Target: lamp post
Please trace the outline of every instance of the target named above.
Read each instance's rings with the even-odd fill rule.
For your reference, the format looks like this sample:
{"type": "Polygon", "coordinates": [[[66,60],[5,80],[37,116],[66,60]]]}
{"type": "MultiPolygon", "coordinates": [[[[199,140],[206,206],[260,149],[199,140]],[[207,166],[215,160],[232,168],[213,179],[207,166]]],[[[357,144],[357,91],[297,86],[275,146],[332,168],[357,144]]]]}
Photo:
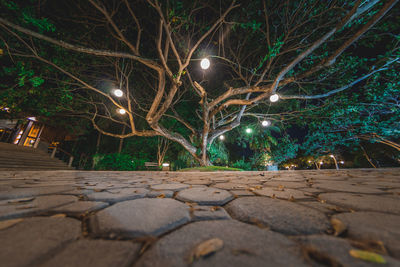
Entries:
{"type": "Polygon", "coordinates": [[[339,170],[338,164],[336,159],[334,155],[332,154],[331,153],[330,157],[333,158],[335,165],[337,170],[339,170]]]}

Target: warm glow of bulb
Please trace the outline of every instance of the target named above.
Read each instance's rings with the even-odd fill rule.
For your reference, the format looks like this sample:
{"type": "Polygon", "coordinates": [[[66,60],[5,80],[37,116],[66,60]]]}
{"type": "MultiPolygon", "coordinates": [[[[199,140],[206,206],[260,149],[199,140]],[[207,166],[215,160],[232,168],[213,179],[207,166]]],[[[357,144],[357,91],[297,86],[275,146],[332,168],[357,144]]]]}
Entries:
{"type": "Polygon", "coordinates": [[[246,128],[245,132],[246,130],[246,133],[250,134],[252,131],[252,129],[250,128],[246,128]]]}
{"type": "Polygon", "coordinates": [[[340,161],[341,164],[344,164],[344,161],[340,161]]]}
{"type": "Polygon", "coordinates": [[[320,162],[321,166],[323,163],[324,162],[320,162]]]}
{"type": "Polygon", "coordinates": [[[203,58],[200,63],[201,68],[204,69],[208,69],[210,66],[210,62],[208,58],[203,58]]]}
{"type": "Polygon", "coordinates": [[[219,138],[221,141],[225,139],[225,136],[224,135],[220,135],[219,138]]]}
{"type": "Polygon", "coordinates": [[[119,89],[115,89],[113,92],[115,96],[120,97],[124,96],[123,95],[123,91],[119,89]]]}
{"type": "Polygon", "coordinates": [[[261,124],[262,124],[263,127],[266,127],[270,125],[272,123],[268,120],[263,120],[261,124]]]}
{"type": "Polygon", "coordinates": [[[273,102],[277,102],[279,99],[279,95],[278,94],[274,94],[270,96],[270,101],[273,102]]]}
{"type": "Polygon", "coordinates": [[[163,163],[162,166],[164,167],[168,167],[169,165],[169,163],[163,163]]]}
{"type": "Polygon", "coordinates": [[[124,109],[118,109],[118,112],[122,115],[124,115],[126,112],[126,110],[124,109]]]}
{"type": "Polygon", "coordinates": [[[330,157],[334,158],[334,155],[330,155],[330,157]]]}

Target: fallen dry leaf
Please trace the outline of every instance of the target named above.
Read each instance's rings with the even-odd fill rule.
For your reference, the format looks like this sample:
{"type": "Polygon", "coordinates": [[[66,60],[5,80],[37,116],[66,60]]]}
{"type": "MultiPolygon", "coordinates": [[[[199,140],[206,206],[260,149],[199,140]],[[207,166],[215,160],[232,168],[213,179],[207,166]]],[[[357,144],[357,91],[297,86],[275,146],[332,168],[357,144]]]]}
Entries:
{"type": "Polygon", "coordinates": [[[345,232],[347,229],[346,225],[341,221],[339,219],[333,218],[332,218],[330,222],[331,222],[332,226],[335,231],[334,235],[337,236],[338,236],[345,232]]]}
{"type": "Polygon", "coordinates": [[[22,206],[17,206],[16,209],[29,209],[37,207],[34,205],[24,205],[22,206]]]}
{"type": "Polygon", "coordinates": [[[15,204],[29,202],[34,200],[36,198],[34,197],[31,197],[27,198],[22,198],[10,200],[7,202],[10,204],[15,204]]]}
{"type": "Polygon", "coordinates": [[[158,198],[165,198],[165,194],[161,194],[156,197],[158,198]]]}
{"type": "Polygon", "coordinates": [[[190,263],[200,258],[200,257],[204,257],[216,252],[222,249],[224,244],[222,240],[218,238],[214,238],[207,240],[199,244],[194,248],[190,254],[190,258],[189,259],[190,263]]]}
{"type": "Polygon", "coordinates": [[[382,241],[370,240],[350,240],[350,244],[354,247],[358,249],[363,250],[374,252],[380,254],[387,255],[388,253],[382,241]]]}
{"type": "Polygon", "coordinates": [[[62,218],[66,217],[66,214],[56,214],[50,217],[54,218],[62,218]]]}
{"type": "Polygon", "coordinates": [[[0,222],[0,230],[2,230],[12,226],[24,220],[22,219],[9,219],[11,220],[1,221],[0,222]]]}
{"type": "Polygon", "coordinates": [[[292,202],[295,201],[295,197],[294,199],[293,195],[291,195],[288,200],[292,202]]]}
{"type": "Polygon", "coordinates": [[[371,262],[376,263],[385,264],[386,262],[386,260],[380,255],[376,253],[362,250],[355,250],[353,249],[349,251],[349,253],[352,257],[357,258],[362,260],[371,262]]]}

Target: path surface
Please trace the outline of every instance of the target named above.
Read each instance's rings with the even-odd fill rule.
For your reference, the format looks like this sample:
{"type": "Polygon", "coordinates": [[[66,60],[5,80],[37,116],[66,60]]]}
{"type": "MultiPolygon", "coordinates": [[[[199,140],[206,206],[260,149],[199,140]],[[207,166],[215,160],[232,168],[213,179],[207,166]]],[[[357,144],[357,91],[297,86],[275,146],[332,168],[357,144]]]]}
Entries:
{"type": "Polygon", "coordinates": [[[386,261],[386,266],[400,266],[400,169],[382,169],[378,170],[332,170],[310,171],[189,173],[169,172],[94,172],[72,171],[26,171],[0,172],[0,266],[164,266],[383,266],[357,257],[363,254],[358,250],[379,253],[374,259],[386,261]]]}

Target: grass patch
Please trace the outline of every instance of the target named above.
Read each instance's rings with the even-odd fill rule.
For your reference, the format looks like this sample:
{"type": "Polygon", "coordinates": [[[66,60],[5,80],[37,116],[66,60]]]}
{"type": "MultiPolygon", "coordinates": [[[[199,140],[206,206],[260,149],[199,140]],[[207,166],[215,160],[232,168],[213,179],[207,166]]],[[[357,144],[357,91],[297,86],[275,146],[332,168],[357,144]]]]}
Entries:
{"type": "Polygon", "coordinates": [[[187,168],[179,170],[180,171],[186,172],[187,171],[194,171],[207,172],[224,171],[243,171],[242,169],[229,167],[217,166],[204,166],[206,167],[201,167],[187,168]]]}

